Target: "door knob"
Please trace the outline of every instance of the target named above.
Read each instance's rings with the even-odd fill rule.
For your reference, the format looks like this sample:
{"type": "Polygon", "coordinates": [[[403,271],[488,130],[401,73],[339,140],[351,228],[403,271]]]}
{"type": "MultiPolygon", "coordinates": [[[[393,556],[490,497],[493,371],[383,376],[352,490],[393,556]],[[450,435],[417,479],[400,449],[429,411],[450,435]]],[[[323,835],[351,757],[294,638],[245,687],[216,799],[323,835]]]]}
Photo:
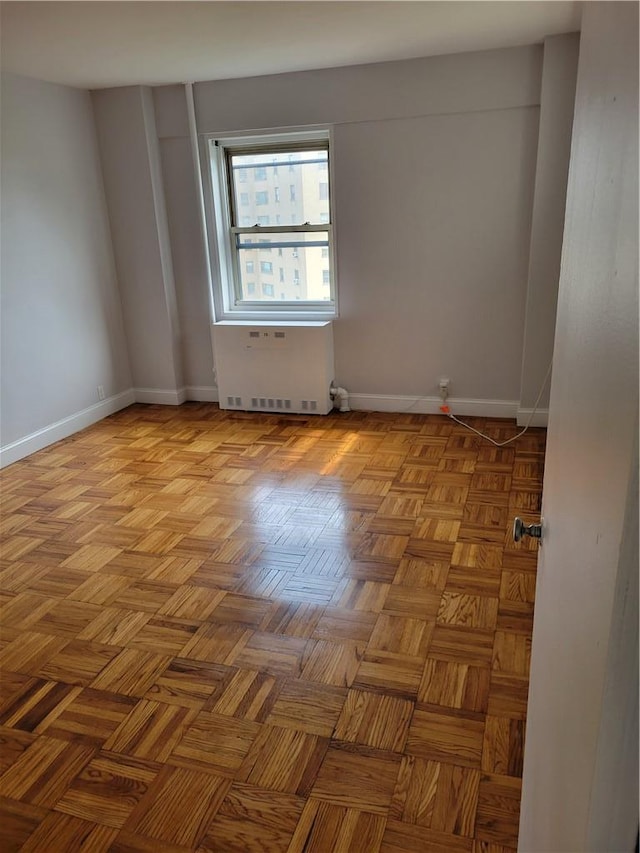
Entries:
{"type": "Polygon", "coordinates": [[[519,542],[524,536],[529,536],[533,538],[540,539],[542,538],[542,522],[528,525],[527,526],[519,516],[514,519],[513,532],[513,538],[515,542],[519,542]]]}

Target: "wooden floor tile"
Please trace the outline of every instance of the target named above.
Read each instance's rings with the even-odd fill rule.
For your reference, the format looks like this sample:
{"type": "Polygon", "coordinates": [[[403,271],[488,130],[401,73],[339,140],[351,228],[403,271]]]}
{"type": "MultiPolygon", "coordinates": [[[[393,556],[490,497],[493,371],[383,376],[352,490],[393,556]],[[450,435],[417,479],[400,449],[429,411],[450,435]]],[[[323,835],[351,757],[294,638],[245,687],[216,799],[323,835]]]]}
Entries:
{"type": "Polygon", "coordinates": [[[244,668],[259,670],[275,677],[299,676],[304,663],[304,656],[308,646],[308,640],[301,638],[275,635],[264,632],[255,632],[245,637],[245,641],[234,652],[232,659],[236,665],[244,668]]]}
{"type": "Polygon", "coordinates": [[[336,853],[376,853],[380,848],[385,825],[384,816],[319,800],[311,797],[306,804],[287,853],[323,853],[330,850],[336,853]]]}
{"type": "Polygon", "coordinates": [[[436,659],[450,661],[457,661],[476,666],[491,666],[493,651],[493,632],[485,629],[476,629],[458,625],[437,624],[434,630],[429,648],[429,656],[436,659]]]}
{"type": "Polygon", "coordinates": [[[387,751],[401,752],[404,747],[414,706],[413,702],[399,698],[357,690],[349,690],[333,735],[334,739],[346,742],[357,743],[387,751]]]}
{"type": "Polygon", "coordinates": [[[171,656],[180,654],[182,650],[195,635],[202,623],[198,621],[161,616],[152,616],[128,642],[127,647],[165,654],[171,656]]]}
{"type": "Polygon", "coordinates": [[[62,649],[66,646],[69,639],[31,632],[24,632],[17,637],[0,651],[0,667],[3,672],[11,672],[36,675],[44,665],[62,649]]]}
{"type": "Polygon", "coordinates": [[[468,767],[480,767],[482,750],[484,725],[482,715],[466,712],[436,708],[430,709],[417,708],[413,716],[406,745],[406,753],[437,761],[450,761],[468,767]]]}
{"type": "Polygon", "coordinates": [[[33,742],[37,737],[35,734],[7,728],[0,728],[0,777],[12,765],[33,742]]]}
{"type": "Polygon", "coordinates": [[[241,625],[227,625],[212,623],[203,623],[188,643],[183,647],[180,656],[189,659],[221,663],[232,663],[242,649],[252,636],[252,631],[241,625]]]}
{"type": "Polygon", "coordinates": [[[337,643],[320,640],[316,641],[312,640],[307,645],[301,675],[303,679],[340,687],[348,687],[352,684],[359,666],[363,651],[365,645],[347,642],[337,643]]]}
{"type": "MultiPolygon", "coordinates": [[[[531,429],[506,448],[493,447],[442,415],[352,412],[319,417],[222,411],[214,404],[189,402],[179,407],[133,405],[0,471],[0,534],[0,812],[3,851],[115,853],[253,853],[409,853],[516,853],[538,544],[511,540],[510,522],[515,513],[535,521],[539,514],[545,443],[544,430],[531,429]]],[[[514,434],[512,422],[470,417],[470,424],[500,441],[514,434]]]]}
{"type": "Polygon", "coordinates": [[[76,776],[93,756],[94,748],[85,745],[59,741],[46,737],[40,737],[26,749],[18,759],[0,778],[0,795],[13,797],[32,804],[50,808],[56,803],[76,776]]]}
{"type": "Polygon", "coordinates": [[[19,692],[7,706],[0,717],[0,725],[21,730],[39,733],[47,727],[73,700],[81,689],[70,685],[38,679],[29,683],[27,688],[19,692]]]}
{"type": "Polygon", "coordinates": [[[342,640],[364,643],[369,641],[377,621],[376,613],[341,608],[327,607],[318,618],[311,636],[315,639],[342,641],[342,640]]]}
{"type": "Polygon", "coordinates": [[[3,849],[7,853],[16,853],[22,849],[24,844],[32,833],[45,818],[47,814],[46,809],[3,797],[0,800],[0,823],[2,827],[3,849]]]}
{"type": "Polygon", "coordinates": [[[531,650],[531,638],[526,635],[501,631],[497,631],[495,635],[492,662],[493,669],[502,672],[512,673],[523,676],[528,676],[530,664],[531,650]]]}
{"type": "Polygon", "coordinates": [[[328,746],[326,739],[295,730],[266,725],[261,730],[255,739],[238,773],[239,780],[261,788],[304,796],[308,796],[328,746]]]}
{"type": "Polygon", "coordinates": [[[388,820],[386,826],[385,831],[379,853],[422,853],[427,850],[431,853],[472,853],[472,840],[462,837],[427,829],[421,826],[393,820],[388,820]]]}
{"type": "Polygon", "coordinates": [[[41,677],[69,684],[78,684],[87,686],[97,675],[121,650],[117,647],[83,641],[75,640],[69,642],[40,669],[39,673],[41,677]]]}
{"type": "Polygon", "coordinates": [[[486,667],[477,667],[453,661],[444,661],[428,657],[418,694],[418,702],[421,703],[475,711],[486,712],[489,697],[490,683],[490,670],[486,667]]]}
{"type": "Polygon", "coordinates": [[[199,851],[210,853],[274,853],[287,850],[303,810],[305,799],[294,795],[267,790],[236,782],[227,794],[200,843],[199,851]]]}
{"type": "Polygon", "coordinates": [[[160,767],[138,759],[103,752],[88,763],[55,806],[55,810],[86,820],[113,827],[121,827],[135,806],[146,794],[160,767]]]}
{"type": "Polygon", "coordinates": [[[46,721],[43,730],[49,737],[100,746],[115,731],[136,705],[136,698],[85,688],[77,694],[70,694],[71,699],[60,713],[51,721],[46,721]]]}
{"type": "Polygon", "coordinates": [[[528,676],[499,672],[494,670],[491,675],[491,681],[488,705],[488,713],[498,716],[506,716],[516,719],[522,719],[526,718],[528,691],[528,676]]]}
{"type": "Polygon", "coordinates": [[[480,778],[475,836],[478,840],[492,842],[502,845],[513,847],[517,845],[520,807],[521,781],[516,778],[490,774],[486,774],[480,778]]]}
{"type": "Polygon", "coordinates": [[[400,765],[400,756],[395,753],[383,752],[348,744],[334,743],[328,750],[320,768],[311,794],[313,798],[334,804],[376,814],[387,814],[390,805],[400,765]]]}
{"type": "Polygon", "coordinates": [[[384,612],[378,618],[373,631],[369,640],[369,648],[378,650],[391,652],[412,657],[426,657],[435,625],[434,621],[424,621],[420,619],[391,615],[384,612]]]}
{"type": "Polygon", "coordinates": [[[266,721],[273,726],[289,728],[324,737],[331,737],[347,695],[347,688],[339,687],[291,678],[286,680],[279,692],[266,721]]]}
{"type": "Polygon", "coordinates": [[[503,717],[496,717],[488,715],[486,719],[482,758],[482,769],[488,773],[509,776],[522,777],[525,724],[522,719],[503,717]]]}
{"type": "Polygon", "coordinates": [[[129,696],[143,697],[147,690],[171,661],[172,657],[134,649],[124,649],[114,658],[110,662],[94,680],[90,686],[97,690],[104,690],[129,696]]]}
{"type": "Polygon", "coordinates": [[[197,711],[177,705],[167,705],[142,698],[103,745],[105,750],[158,762],[166,762],[173,750],[181,741],[186,730],[196,715],[197,711]]]}
{"type": "Polygon", "coordinates": [[[480,776],[480,771],[451,764],[426,760],[408,755],[403,759],[395,790],[390,813],[393,818],[449,834],[471,837],[474,832],[480,776]]]}
{"type": "Polygon", "coordinates": [[[411,699],[417,698],[425,662],[422,656],[416,657],[403,654],[372,649],[365,652],[363,659],[357,670],[352,686],[361,689],[384,692],[390,695],[411,699]]]}
{"type": "Polygon", "coordinates": [[[193,848],[197,846],[228,791],[231,783],[228,779],[188,769],[165,766],[153,783],[148,797],[139,801],[126,822],[126,830],[161,841],[193,848]]]}
{"type": "Polygon", "coordinates": [[[393,583],[414,588],[432,588],[443,590],[445,586],[449,569],[449,561],[441,562],[407,558],[400,561],[393,583]]]}
{"type": "Polygon", "coordinates": [[[223,681],[219,684],[214,692],[204,705],[204,709],[215,713],[256,722],[262,722],[266,719],[278,696],[281,686],[281,681],[269,674],[255,670],[233,669],[223,681]]]}
{"type": "Polygon", "coordinates": [[[247,720],[240,720],[205,711],[198,714],[188,727],[171,754],[170,763],[187,768],[195,768],[199,770],[233,778],[240,767],[252,744],[261,730],[260,724],[247,720]]]}
{"type": "Polygon", "coordinates": [[[459,625],[472,628],[481,628],[489,630],[495,629],[498,615],[498,599],[455,592],[448,592],[445,588],[437,615],[438,624],[453,625],[459,625]]]}
{"type": "Polygon", "coordinates": [[[397,616],[410,617],[421,620],[434,620],[438,614],[441,602],[441,594],[439,590],[426,587],[415,588],[410,586],[394,585],[390,588],[385,600],[383,609],[384,613],[397,616]]]}
{"type": "Polygon", "coordinates": [[[87,821],[69,815],[56,812],[50,812],[31,835],[21,849],[22,853],[43,853],[47,851],[54,853],[64,853],[68,851],[81,850],[87,853],[105,853],[109,850],[118,833],[117,829],[87,821]]]}

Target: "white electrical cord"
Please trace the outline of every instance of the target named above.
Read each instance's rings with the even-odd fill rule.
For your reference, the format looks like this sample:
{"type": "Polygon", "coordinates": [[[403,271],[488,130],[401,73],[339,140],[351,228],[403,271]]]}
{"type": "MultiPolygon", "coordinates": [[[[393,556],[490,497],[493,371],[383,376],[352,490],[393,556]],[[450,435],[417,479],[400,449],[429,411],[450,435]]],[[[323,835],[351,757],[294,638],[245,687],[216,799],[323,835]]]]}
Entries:
{"type": "Polygon", "coordinates": [[[524,434],[529,428],[536,412],[545,387],[549,378],[551,372],[553,361],[551,361],[541,387],[533,409],[526,424],[522,430],[512,437],[502,442],[497,442],[493,439],[460,420],[452,414],[450,412],[446,413],[448,417],[457,423],[473,432],[488,441],[496,447],[502,447],[512,442],[524,434]]]}

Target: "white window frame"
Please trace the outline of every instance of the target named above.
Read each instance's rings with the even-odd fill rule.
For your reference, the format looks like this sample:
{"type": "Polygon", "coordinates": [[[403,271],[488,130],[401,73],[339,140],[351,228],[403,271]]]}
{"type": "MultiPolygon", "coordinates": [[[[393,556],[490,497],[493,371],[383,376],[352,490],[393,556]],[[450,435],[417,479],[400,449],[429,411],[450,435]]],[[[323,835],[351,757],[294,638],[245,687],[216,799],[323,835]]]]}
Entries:
{"type": "Polygon", "coordinates": [[[262,132],[218,135],[205,133],[202,138],[202,147],[205,208],[212,271],[214,321],[249,321],[270,320],[285,321],[328,320],[338,316],[335,234],[335,221],[332,160],[332,133],[330,128],[293,129],[280,132],[262,132]],[[280,301],[272,303],[239,298],[240,267],[235,243],[238,228],[232,228],[231,201],[226,151],[235,149],[260,148],[273,144],[291,145],[306,142],[327,142],[329,155],[328,170],[330,217],[330,223],[313,226],[267,226],[239,229],[244,233],[268,234],[282,232],[291,233],[317,230],[328,233],[330,281],[330,300],[314,301],[280,301]]]}

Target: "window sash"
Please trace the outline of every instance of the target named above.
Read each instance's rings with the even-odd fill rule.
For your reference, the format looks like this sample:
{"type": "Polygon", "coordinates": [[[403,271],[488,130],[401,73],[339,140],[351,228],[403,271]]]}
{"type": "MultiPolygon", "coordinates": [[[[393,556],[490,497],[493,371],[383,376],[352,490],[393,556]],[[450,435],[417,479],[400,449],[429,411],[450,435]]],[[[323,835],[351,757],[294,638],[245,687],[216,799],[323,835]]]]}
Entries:
{"type": "MultiPolygon", "coordinates": [[[[238,171],[260,168],[268,169],[274,167],[298,166],[324,162],[329,166],[329,141],[324,139],[280,144],[257,144],[253,146],[237,146],[229,145],[224,147],[227,195],[232,227],[238,227],[241,202],[236,196],[233,172],[238,171]],[[252,156],[271,153],[276,154],[282,154],[295,153],[301,151],[326,151],[326,160],[309,159],[292,161],[275,161],[271,162],[233,165],[233,158],[239,156],[252,156]]],[[[326,201],[330,201],[330,186],[326,201]]],[[[286,227],[290,230],[291,223],[286,227]]],[[[294,201],[294,194],[290,200],[294,201]]],[[[325,225],[330,223],[321,223],[325,225]]]]}

